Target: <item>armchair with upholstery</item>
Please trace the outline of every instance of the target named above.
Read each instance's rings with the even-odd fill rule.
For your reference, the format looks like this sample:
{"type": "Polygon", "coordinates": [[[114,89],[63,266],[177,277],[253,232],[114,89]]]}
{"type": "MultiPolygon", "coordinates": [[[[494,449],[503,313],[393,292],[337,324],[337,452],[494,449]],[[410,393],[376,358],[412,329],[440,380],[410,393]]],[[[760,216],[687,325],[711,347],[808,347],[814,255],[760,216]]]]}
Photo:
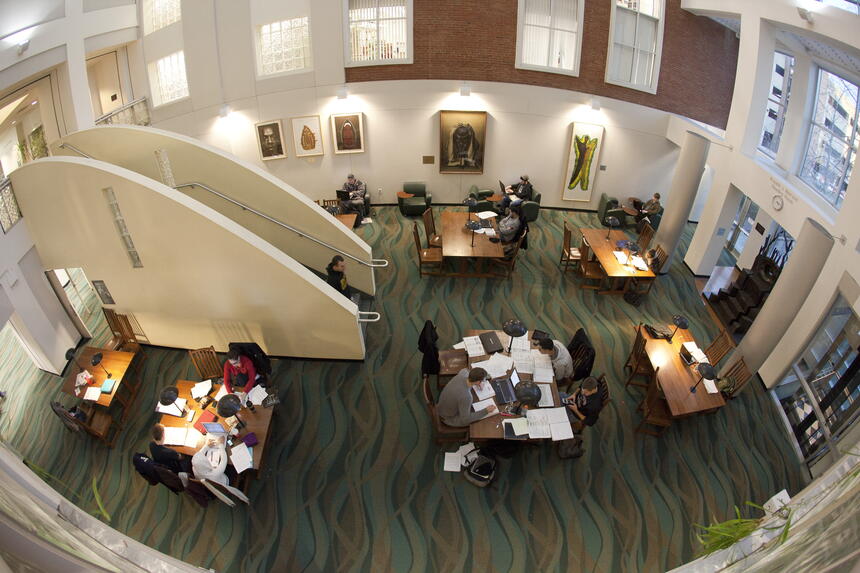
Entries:
{"type": "Polygon", "coordinates": [[[469,197],[473,197],[478,200],[485,199],[495,194],[495,191],[488,189],[479,189],[478,186],[473,184],[470,188],[468,195],[469,197]]]}
{"type": "Polygon", "coordinates": [[[605,220],[609,211],[617,208],[619,204],[618,199],[610,197],[605,193],[603,193],[598,204],[597,213],[599,221],[602,225],[606,226],[605,220]]]}
{"type": "Polygon", "coordinates": [[[540,204],[542,196],[540,192],[533,191],[532,200],[523,201],[521,206],[523,215],[527,222],[533,222],[538,218],[540,210],[540,204]]]}
{"type": "Polygon", "coordinates": [[[486,211],[490,211],[494,212],[498,214],[498,210],[493,202],[486,200],[479,200],[473,203],[469,202],[469,213],[478,213],[486,211]]]}
{"type": "Polygon", "coordinates": [[[422,215],[426,209],[430,207],[432,199],[432,195],[426,192],[426,184],[423,182],[405,182],[403,188],[404,192],[413,195],[407,198],[402,197],[398,197],[398,205],[401,213],[406,216],[415,216],[422,215]]]}

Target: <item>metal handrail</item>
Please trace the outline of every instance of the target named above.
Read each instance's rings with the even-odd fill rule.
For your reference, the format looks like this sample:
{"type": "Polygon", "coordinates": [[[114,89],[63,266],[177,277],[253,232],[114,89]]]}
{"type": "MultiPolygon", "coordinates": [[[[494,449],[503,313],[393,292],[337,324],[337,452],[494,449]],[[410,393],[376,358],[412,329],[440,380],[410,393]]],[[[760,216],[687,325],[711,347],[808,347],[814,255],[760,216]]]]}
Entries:
{"type": "Polygon", "coordinates": [[[146,102],[146,97],[141,97],[110,112],[101,116],[93,121],[97,124],[100,122],[110,117],[118,114],[142,102],[146,102]]]}
{"type": "Polygon", "coordinates": [[[358,322],[378,322],[381,318],[381,314],[377,312],[363,311],[359,311],[358,314],[359,315],[358,322]],[[362,315],[370,315],[367,317],[363,319],[362,315]]]}
{"type": "Polygon", "coordinates": [[[93,157],[85,153],[71,144],[63,142],[58,145],[58,147],[63,148],[68,148],[82,156],[89,159],[94,159],[93,157]]]}
{"type": "Polygon", "coordinates": [[[245,204],[235,200],[228,196],[223,194],[200,182],[191,182],[177,185],[173,188],[178,189],[188,187],[199,187],[241,208],[265,219],[281,227],[291,231],[297,234],[302,238],[306,238],[322,246],[334,251],[363,265],[373,268],[383,268],[389,266],[389,261],[382,259],[371,259],[369,263],[318,239],[277,219],[269,216],[245,204]]]}

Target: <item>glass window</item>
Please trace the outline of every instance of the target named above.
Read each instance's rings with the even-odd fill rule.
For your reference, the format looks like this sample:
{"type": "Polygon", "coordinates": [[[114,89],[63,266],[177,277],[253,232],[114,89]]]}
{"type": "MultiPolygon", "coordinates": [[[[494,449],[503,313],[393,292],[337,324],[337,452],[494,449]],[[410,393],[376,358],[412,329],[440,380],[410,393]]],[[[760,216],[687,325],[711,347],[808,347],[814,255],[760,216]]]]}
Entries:
{"type": "Polygon", "coordinates": [[[794,68],[794,57],[780,52],[774,52],[774,64],[771,76],[771,85],[770,94],[767,101],[767,107],[763,125],[759,149],[771,157],[775,157],[778,150],[783,129],[790,91],[794,68]]]}
{"type": "Polygon", "coordinates": [[[800,178],[838,210],[841,206],[853,166],[858,145],[858,86],[842,77],[822,69],[818,75],[817,95],[812,119],[810,124],[808,143],[799,174],[800,178]]]}
{"type": "Polygon", "coordinates": [[[309,20],[306,16],[263,25],[258,30],[257,52],[258,56],[258,75],[263,76],[301,70],[309,70],[312,66],[312,58],[310,44],[310,35],[309,20]]]}
{"type": "Polygon", "coordinates": [[[184,57],[184,52],[179,51],[149,64],[149,72],[154,106],[163,105],[189,96],[184,57]]]}
{"type": "Polygon", "coordinates": [[[856,0],[816,0],[826,5],[835,7],[856,14],[860,15],[860,1],[856,0]]]}
{"type": "Polygon", "coordinates": [[[579,30],[583,12],[583,0],[520,0],[518,11],[518,29],[517,60],[516,67],[578,75],[581,36],[579,30]]]}
{"type": "Polygon", "coordinates": [[[144,0],[142,8],[143,12],[144,31],[144,35],[148,34],[181,20],[181,0],[144,0]]]}
{"type": "Polygon", "coordinates": [[[663,0],[616,0],[612,5],[612,16],[613,28],[610,34],[610,41],[607,64],[606,81],[612,83],[652,93],[656,93],[663,33],[663,0]]]}
{"type": "Polygon", "coordinates": [[[21,218],[21,214],[11,186],[11,182],[7,179],[0,181],[0,226],[5,234],[21,218]]]}
{"type": "Polygon", "coordinates": [[[409,39],[411,11],[411,0],[347,0],[347,15],[349,34],[347,65],[367,65],[401,63],[409,63],[411,55],[409,51],[409,39]]]}

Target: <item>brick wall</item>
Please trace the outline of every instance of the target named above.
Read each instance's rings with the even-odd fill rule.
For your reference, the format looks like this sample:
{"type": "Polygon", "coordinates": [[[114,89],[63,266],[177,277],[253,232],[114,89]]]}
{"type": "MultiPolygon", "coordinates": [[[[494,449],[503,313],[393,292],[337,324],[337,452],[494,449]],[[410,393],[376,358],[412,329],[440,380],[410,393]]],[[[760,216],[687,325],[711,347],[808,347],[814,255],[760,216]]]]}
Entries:
{"type": "Polygon", "coordinates": [[[681,10],[679,0],[667,0],[662,57],[657,94],[652,94],[604,83],[611,7],[611,0],[586,0],[579,77],[515,69],[517,0],[414,0],[414,63],[410,65],[373,66],[346,69],[346,82],[386,80],[441,79],[509,82],[565,89],[618,99],[671,112],[723,128],[727,122],[734,82],[739,43],[734,33],[712,20],[681,10]]]}

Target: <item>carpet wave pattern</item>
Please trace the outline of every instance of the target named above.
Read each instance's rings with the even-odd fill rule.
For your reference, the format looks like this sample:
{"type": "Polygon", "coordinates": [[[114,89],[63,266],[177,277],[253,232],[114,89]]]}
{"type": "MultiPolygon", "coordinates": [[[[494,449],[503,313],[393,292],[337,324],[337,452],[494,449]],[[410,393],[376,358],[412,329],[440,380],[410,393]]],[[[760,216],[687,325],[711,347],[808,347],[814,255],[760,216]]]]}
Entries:
{"type": "MultiPolygon", "coordinates": [[[[60,379],[31,368],[5,330],[1,333],[3,377],[19,375],[2,410],[0,436],[20,454],[58,478],[70,491],[85,493],[94,474],[114,528],[148,545],[195,565],[222,571],[332,572],[337,571],[585,571],[605,573],[667,570],[692,559],[698,549],[691,524],[726,518],[747,500],[760,503],[785,487],[792,495],[805,484],[805,474],[792,449],[772,401],[756,380],[719,412],[676,421],[660,439],[635,433],[641,389],[624,389],[624,364],[638,321],[665,325],[675,313],[687,315],[695,338],[703,345],[718,334],[695,290],[693,278],[679,256],[638,308],[619,297],[580,289],[574,272],[562,273],[557,265],[564,221],[573,226],[598,226],[595,214],[542,210],[511,279],[419,278],[410,220],[391,207],[376,207],[372,223],[356,231],[373,246],[374,256],[391,260],[390,267],[378,270],[375,308],[383,319],[367,328],[367,359],[363,362],[276,360],[272,379],[281,399],[263,471],[250,488],[251,507],[228,508],[215,502],[205,510],[162,487],[149,487],[131,466],[131,453],[146,451],[158,391],[178,378],[198,379],[186,351],[147,347],[142,386],[130,418],[111,451],[88,437],[67,433],[47,406],[54,398],[70,406],[76,400],[59,392],[60,379]],[[426,318],[436,322],[442,348],[452,346],[468,328],[496,328],[514,316],[566,343],[579,326],[585,328],[598,350],[593,372],[607,374],[613,398],[594,427],[586,429],[584,457],[561,461],[550,443],[524,446],[509,459],[500,460],[494,485],[480,490],[455,473],[442,472],[444,448],[436,447],[420,390],[420,356],[416,340],[426,318]]],[[[98,344],[109,338],[99,312],[87,320],[98,344]]],[[[688,225],[679,252],[685,252],[694,228],[688,225]]]]}

